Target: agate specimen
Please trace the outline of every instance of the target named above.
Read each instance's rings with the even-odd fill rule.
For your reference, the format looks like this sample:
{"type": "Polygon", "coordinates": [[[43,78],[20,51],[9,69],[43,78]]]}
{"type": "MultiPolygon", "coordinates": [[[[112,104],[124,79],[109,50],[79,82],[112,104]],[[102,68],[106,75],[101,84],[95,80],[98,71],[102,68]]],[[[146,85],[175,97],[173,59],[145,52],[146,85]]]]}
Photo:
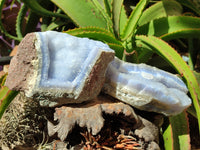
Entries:
{"type": "Polygon", "coordinates": [[[87,38],[79,38],[63,33],[52,31],[31,33],[23,39],[19,46],[17,54],[12,60],[10,66],[6,84],[11,90],[17,90],[24,91],[26,96],[29,97],[39,99],[41,106],[48,106],[53,107],[59,105],[70,103],[78,103],[96,98],[99,94],[101,90],[110,95],[139,109],[158,112],[167,115],[174,115],[179,113],[189,106],[191,104],[191,100],[187,95],[188,90],[183,81],[176,76],[159,69],[143,64],[135,64],[123,62],[117,58],[114,59],[114,51],[107,45],[99,41],[92,40],[87,38]]]}
{"type": "Polygon", "coordinates": [[[103,91],[108,94],[139,109],[148,111],[152,111],[162,113],[166,115],[173,115],[177,114],[181,112],[191,104],[191,99],[187,95],[188,90],[186,86],[182,80],[175,75],[164,71],[157,68],[153,67],[143,64],[135,64],[124,62],[116,58],[109,65],[107,70],[106,77],[106,81],[103,88],[103,91]]]}
{"type": "Polygon", "coordinates": [[[25,36],[25,37],[19,45],[17,55],[12,59],[9,70],[9,74],[6,81],[6,86],[13,90],[17,90],[24,91],[27,97],[39,98],[42,106],[54,106],[69,103],[77,103],[95,98],[100,92],[105,80],[105,73],[108,63],[112,61],[114,57],[114,51],[110,49],[107,45],[99,41],[91,40],[87,38],[79,38],[63,33],[52,31],[43,32],[31,33],[25,36]]]}

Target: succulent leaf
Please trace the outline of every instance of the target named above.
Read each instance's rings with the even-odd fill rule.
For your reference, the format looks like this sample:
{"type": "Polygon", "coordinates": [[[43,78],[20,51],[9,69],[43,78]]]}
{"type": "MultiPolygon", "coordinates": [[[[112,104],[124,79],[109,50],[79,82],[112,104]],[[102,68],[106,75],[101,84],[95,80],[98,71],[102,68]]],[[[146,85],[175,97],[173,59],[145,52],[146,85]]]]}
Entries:
{"type": "Polygon", "coordinates": [[[112,4],[112,14],[114,27],[115,33],[117,36],[118,38],[119,36],[120,22],[121,12],[123,5],[123,0],[114,0],[112,4]]]}
{"type": "Polygon", "coordinates": [[[195,17],[183,16],[168,16],[170,17],[166,17],[150,21],[150,22],[140,27],[139,28],[136,33],[136,34],[141,35],[152,35],[163,38],[169,39],[173,39],[180,36],[184,37],[193,36],[197,36],[199,37],[198,31],[200,26],[200,18],[195,17]],[[194,35],[194,32],[197,31],[197,35],[194,35]],[[160,28],[161,27],[163,28],[160,28]]]}
{"type": "Polygon", "coordinates": [[[66,15],[61,14],[52,12],[46,9],[40,5],[37,1],[38,0],[30,0],[32,1],[28,0],[23,0],[24,3],[30,8],[31,8],[31,10],[38,14],[42,16],[48,16],[59,17],[63,18],[68,19],[68,16],[66,15]]]}
{"type": "Polygon", "coordinates": [[[102,13],[99,9],[97,9],[93,2],[90,0],[86,1],[80,0],[73,1],[69,0],[62,1],[64,0],[53,0],[51,1],[55,4],[65,12],[72,20],[72,21],[80,27],[83,27],[92,26],[104,28],[109,30],[109,28],[107,22],[102,13]]]}
{"type": "Polygon", "coordinates": [[[122,40],[126,40],[129,37],[135,33],[135,30],[137,26],[137,24],[141,16],[143,11],[147,4],[148,4],[149,0],[141,0],[136,6],[134,10],[132,12],[129,18],[123,31],[122,37],[121,38],[122,40]]]}
{"type": "Polygon", "coordinates": [[[152,50],[161,56],[174,67],[181,76],[183,76],[184,80],[186,83],[190,92],[191,96],[193,100],[193,104],[195,108],[197,115],[197,116],[199,123],[199,130],[200,128],[200,107],[199,103],[200,97],[200,88],[198,84],[197,80],[187,64],[184,61],[180,55],[170,46],[165,42],[160,39],[153,36],[147,36],[149,37],[143,36],[136,36],[136,40],[140,40],[145,44],[153,48],[152,49],[152,50]]]}
{"type": "Polygon", "coordinates": [[[22,24],[25,16],[28,9],[28,7],[24,4],[21,8],[18,14],[16,22],[16,33],[18,37],[19,38],[23,38],[22,28],[22,24]]]}
{"type": "Polygon", "coordinates": [[[181,4],[191,9],[199,15],[200,15],[200,11],[198,7],[196,7],[194,3],[192,1],[188,0],[175,0],[177,1],[181,4]]]}
{"type": "Polygon", "coordinates": [[[29,14],[27,20],[26,27],[25,28],[24,35],[28,34],[26,33],[34,32],[36,29],[37,24],[38,26],[38,22],[41,17],[42,16],[40,16],[31,10],[30,9],[29,14]]]}
{"type": "Polygon", "coordinates": [[[113,33],[114,32],[113,29],[113,25],[112,21],[110,17],[102,7],[98,1],[99,0],[94,0],[92,1],[96,7],[97,10],[98,8],[99,12],[101,12],[102,15],[106,21],[107,25],[109,31],[113,33]]]}
{"type": "Polygon", "coordinates": [[[112,12],[111,14],[113,0],[103,0],[104,2],[104,8],[106,12],[110,17],[111,19],[112,14],[112,12]]]}
{"type": "Polygon", "coordinates": [[[182,7],[178,2],[170,0],[162,0],[164,1],[160,1],[150,7],[144,11],[138,23],[139,26],[143,25],[151,21],[152,20],[157,19],[163,17],[174,16],[181,15],[182,13],[183,8],[182,7]]]}
{"type": "Polygon", "coordinates": [[[167,124],[167,126],[164,130],[163,128],[163,136],[162,134],[164,142],[164,146],[166,150],[175,150],[173,145],[174,141],[172,129],[172,125],[168,123],[166,123],[163,124],[166,125],[167,124]]]}
{"type": "Polygon", "coordinates": [[[185,111],[180,114],[176,116],[170,117],[169,118],[169,123],[166,122],[165,125],[168,124],[168,126],[165,130],[165,128],[163,128],[163,135],[164,145],[166,150],[180,150],[191,149],[190,139],[189,132],[189,126],[187,114],[185,111]]]}
{"type": "Polygon", "coordinates": [[[121,37],[123,33],[123,29],[125,28],[126,23],[128,19],[128,17],[127,17],[124,5],[122,5],[120,16],[119,23],[119,31],[118,31],[120,36],[118,37],[121,37]]]}
{"type": "MultiPolygon", "coordinates": [[[[14,36],[8,33],[4,27],[2,21],[2,19],[0,19],[0,31],[6,35],[8,37],[15,40],[20,41],[21,41],[21,38],[14,36]]],[[[0,0],[0,16],[2,16],[2,10],[4,6],[5,0],[0,0]]]]}
{"type": "Polygon", "coordinates": [[[44,30],[42,31],[48,31],[53,30],[63,25],[67,24],[67,22],[63,22],[62,20],[56,20],[52,22],[47,26],[48,27],[44,30]]]}
{"type": "Polygon", "coordinates": [[[106,43],[112,43],[116,44],[121,45],[121,42],[116,39],[113,34],[106,30],[102,28],[94,27],[87,27],[83,28],[77,28],[70,30],[66,31],[66,33],[76,36],[81,37],[86,37],[97,40],[102,41],[106,43]]]}
{"type": "Polygon", "coordinates": [[[12,91],[6,87],[5,86],[1,88],[0,93],[0,120],[2,116],[5,111],[9,105],[18,93],[19,92],[13,91],[12,91]]]}
{"type": "Polygon", "coordinates": [[[190,139],[189,132],[189,126],[187,114],[186,112],[182,112],[182,113],[176,116],[170,117],[169,118],[170,123],[172,127],[174,142],[174,149],[176,150],[181,149],[179,150],[191,149],[190,139]]]}
{"type": "Polygon", "coordinates": [[[195,28],[197,29],[193,28],[187,28],[185,29],[177,30],[173,32],[165,34],[164,34],[161,36],[159,37],[162,39],[166,41],[167,41],[180,38],[191,38],[191,37],[195,38],[199,38],[200,36],[200,28],[195,28]]]}
{"type": "Polygon", "coordinates": [[[120,59],[122,59],[124,50],[124,47],[121,45],[120,45],[113,43],[107,43],[111,49],[115,50],[115,56],[116,56],[120,59]]]}

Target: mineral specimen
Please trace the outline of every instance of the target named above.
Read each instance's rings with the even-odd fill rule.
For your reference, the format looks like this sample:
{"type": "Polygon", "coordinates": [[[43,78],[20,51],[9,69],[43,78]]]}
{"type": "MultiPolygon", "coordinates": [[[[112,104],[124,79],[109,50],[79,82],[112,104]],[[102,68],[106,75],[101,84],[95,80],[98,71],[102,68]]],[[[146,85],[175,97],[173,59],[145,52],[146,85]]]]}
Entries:
{"type": "Polygon", "coordinates": [[[40,99],[40,104],[43,106],[54,106],[69,103],[77,103],[95,98],[100,92],[105,80],[105,73],[108,63],[114,59],[114,51],[110,49],[107,45],[99,41],[91,40],[87,38],[80,38],[69,35],[65,33],[61,33],[54,31],[44,32],[30,33],[24,38],[20,44],[16,55],[11,62],[8,75],[6,82],[6,86],[13,90],[19,90],[24,91],[26,96],[40,99]]]}
{"type": "Polygon", "coordinates": [[[19,90],[24,91],[26,96],[39,99],[41,106],[46,106],[53,107],[59,105],[70,103],[80,103],[84,101],[91,100],[97,97],[101,90],[110,95],[139,109],[158,112],[167,115],[174,115],[179,113],[189,106],[191,104],[191,100],[187,95],[188,89],[182,80],[176,76],[172,74],[156,68],[143,64],[133,64],[122,61],[117,58],[114,59],[114,51],[107,45],[99,41],[91,40],[87,38],[80,38],[69,35],[65,33],[61,33],[53,31],[46,31],[48,32],[29,33],[22,41],[19,46],[17,54],[12,60],[9,70],[9,74],[6,81],[6,85],[12,90],[19,90]],[[106,83],[105,80],[105,72],[106,74],[106,83]]]}
{"type": "Polygon", "coordinates": [[[177,76],[154,67],[149,66],[144,64],[135,64],[124,62],[116,58],[109,65],[107,70],[106,77],[106,81],[103,88],[103,91],[108,94],[139,109],[149,111],[153,111],[165,114],[166,115],[173,115],[177,114],[181,112],[191,104],[191,99],[187,95],[188,90],[186,86],[182,80],[177,77],[177,76]]]}

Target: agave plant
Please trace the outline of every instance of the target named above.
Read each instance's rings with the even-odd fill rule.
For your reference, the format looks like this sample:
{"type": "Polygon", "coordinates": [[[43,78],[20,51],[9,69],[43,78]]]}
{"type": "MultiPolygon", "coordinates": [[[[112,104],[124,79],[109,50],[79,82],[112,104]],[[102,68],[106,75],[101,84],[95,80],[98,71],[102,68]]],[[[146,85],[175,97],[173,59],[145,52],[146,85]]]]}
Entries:
{"type": "MultiPolygon", "coordinates": [[[[140,0],[131,12],[127,13],[123,0],[78,0],[74,1],[70,0],[42,0],[23,0],[24,4],[19,12],[16,23],[16,36],[10,35],[3,26],[1,20],[0,23],[1,31],[10,38],[20,41],[26,33],[33,31],[40,20],[42,20],[41,25],[41,31],[52,30],[58,30],[80,37],[86,37],[104,42],[114,49],[117,57],[126,61],[137,63],[147,63],[151,60],[154,53],[158,54],[164,60],[173,67],[187,85],[192,99],[193,99],[193,105],[188,110],[188,112],[195,116],[198,121],[200,130],[200,88],[197,79],[194,74],[194,68],[197,57],[197,51],[194,50],[194,38],[198,38],[200,35],[200,17],[184,16],[182,13],[183,10],[182,5],[191,9],[196,15],[200,15],[200,10],[189,0],[163,0],[153,4],[148,0],[140,0]],[[185,62],[177,51],[168,44],[167,41],[180,39],[181,38],[188,40],[189,50],[189,65],[185,62]],[[22,24],[24,16],[28,11],[29,14],[25,30],[22,30],[22,24]],[[76,29],[66,30],[66,26],[72,21],[77,27],[76,29]],[[52,4],[56,5],[58,9],[51,9],[52,4]]],[[[169,123],[163,127],[163,137],[166,149],[189,149],[190,145],[190,139],[189,135],[187,113],[185,112],[173,117],[169,117],[169,123]],[[182,130],[175,130],[179,128],[182,130]]],[[[3,87],[0,92],[1,99],[2,103],[0,107],[0,114],[2,114],[16,93],[12,93],[9,89],[3,87]]],[[[0,0],[0,9],[1,11],[6,0],[0,0]]]]}

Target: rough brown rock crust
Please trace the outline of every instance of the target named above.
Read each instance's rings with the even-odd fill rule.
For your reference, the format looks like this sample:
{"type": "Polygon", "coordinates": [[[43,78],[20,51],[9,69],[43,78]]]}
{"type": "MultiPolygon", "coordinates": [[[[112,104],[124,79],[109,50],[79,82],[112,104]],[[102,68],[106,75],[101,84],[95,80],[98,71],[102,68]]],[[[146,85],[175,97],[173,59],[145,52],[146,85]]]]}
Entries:
{"type": "Polygon", "coordinates": [[[32,77],[34,71],[34,67],[32,63],[31,65],[31,61],[36,60],[37,60],[37,55],[35,46],[34,42],[36,39],[36,37],[34,33],[29,33],[31,34],[27,34],[25,38],[23,39],[19,45],[17,53],[13,58],[11,61],[8,73],[7,79],[5,84],[9,89],[18,91],[22,91],[27,90],[28,87],[27,80],[32,77]]]}

